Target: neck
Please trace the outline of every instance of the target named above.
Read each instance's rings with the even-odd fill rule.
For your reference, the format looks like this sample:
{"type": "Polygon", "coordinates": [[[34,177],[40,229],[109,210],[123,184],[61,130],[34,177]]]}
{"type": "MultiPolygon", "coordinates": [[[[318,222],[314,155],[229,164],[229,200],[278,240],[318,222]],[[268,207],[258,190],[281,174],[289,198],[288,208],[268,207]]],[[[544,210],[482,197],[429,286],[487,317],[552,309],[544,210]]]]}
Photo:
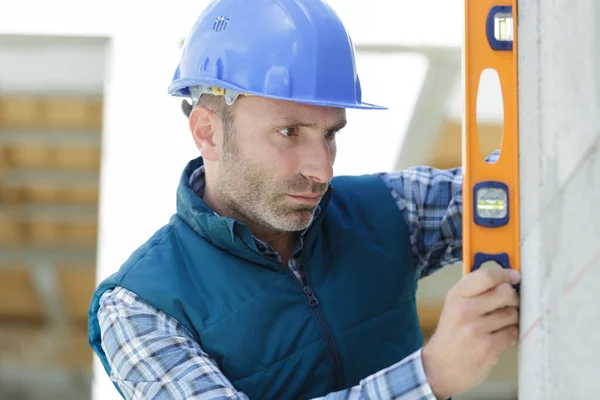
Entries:
{"type": "Polygon", "coordinates": [[[282,264],[287,266],[288,262],[292,255],[295,242],[297,238],[297,232],[287,232],[275,231],[247,220],[245,217],[224,205],[224,202],[219,201],[214,191],[207,180],[204,194],[202,197],[206,204],[219,215],[234,219],[247,225],[252,233],[254,237],[271,246],[281,257],[282,264]]]}

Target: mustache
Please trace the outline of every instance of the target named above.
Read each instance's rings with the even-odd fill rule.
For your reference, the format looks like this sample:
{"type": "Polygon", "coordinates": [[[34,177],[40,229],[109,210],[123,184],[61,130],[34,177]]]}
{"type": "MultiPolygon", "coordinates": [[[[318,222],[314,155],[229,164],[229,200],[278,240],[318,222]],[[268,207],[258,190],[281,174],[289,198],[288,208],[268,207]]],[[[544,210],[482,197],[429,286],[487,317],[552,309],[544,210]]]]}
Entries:
{"type": "Polygon", "coordinates": [[[322,195],[328,190],[329,183],[316,182],[312,182],[302,176],[285,184],[285,186],[290,192],[295,193],[318,193],[322,195]]]}

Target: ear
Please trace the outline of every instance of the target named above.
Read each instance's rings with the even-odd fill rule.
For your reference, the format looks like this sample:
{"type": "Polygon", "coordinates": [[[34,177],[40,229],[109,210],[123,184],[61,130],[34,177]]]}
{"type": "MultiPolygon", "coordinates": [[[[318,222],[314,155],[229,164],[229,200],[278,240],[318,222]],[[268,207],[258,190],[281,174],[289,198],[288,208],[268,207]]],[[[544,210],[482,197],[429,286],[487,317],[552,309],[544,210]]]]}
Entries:
{"type": "Polygon", "coordinates": [[[220,125],[215,112],[203,106],[196,106],[191,112],[189,116],[189,126],[195,143],[203,158],[208,161],[217,161],[219,158],[219,153],[215,139],[220,125]]]}

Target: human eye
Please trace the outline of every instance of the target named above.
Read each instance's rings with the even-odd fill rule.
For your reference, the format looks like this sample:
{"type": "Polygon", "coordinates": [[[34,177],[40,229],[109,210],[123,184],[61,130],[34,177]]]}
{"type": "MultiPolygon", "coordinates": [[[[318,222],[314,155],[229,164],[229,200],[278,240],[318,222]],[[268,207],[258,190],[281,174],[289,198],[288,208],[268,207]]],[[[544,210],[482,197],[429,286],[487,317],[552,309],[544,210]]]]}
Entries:
{"type": "Polygon", "coordinates": [[[280,133],[284,136],[289,137],[297,136],[299,132],[297,127],[284,127],[286,128],[281,128],[277,131],[280,133]]]}

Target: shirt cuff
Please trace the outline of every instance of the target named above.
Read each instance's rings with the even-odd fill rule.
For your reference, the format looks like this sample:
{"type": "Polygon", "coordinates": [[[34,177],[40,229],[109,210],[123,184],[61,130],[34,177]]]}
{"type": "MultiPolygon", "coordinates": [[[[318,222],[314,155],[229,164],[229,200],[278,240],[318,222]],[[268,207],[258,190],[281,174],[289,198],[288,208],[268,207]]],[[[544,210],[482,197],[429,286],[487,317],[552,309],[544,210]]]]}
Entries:
{"type": "Polygon", "coordinates": [[[423,366],[422,359],[422,348],[421,348],[405,358],[401,361],[380,372],[380,374],[384,376],[389,390],[390,398],[402,400],[437,400],[427,380],[423,366]]]}

